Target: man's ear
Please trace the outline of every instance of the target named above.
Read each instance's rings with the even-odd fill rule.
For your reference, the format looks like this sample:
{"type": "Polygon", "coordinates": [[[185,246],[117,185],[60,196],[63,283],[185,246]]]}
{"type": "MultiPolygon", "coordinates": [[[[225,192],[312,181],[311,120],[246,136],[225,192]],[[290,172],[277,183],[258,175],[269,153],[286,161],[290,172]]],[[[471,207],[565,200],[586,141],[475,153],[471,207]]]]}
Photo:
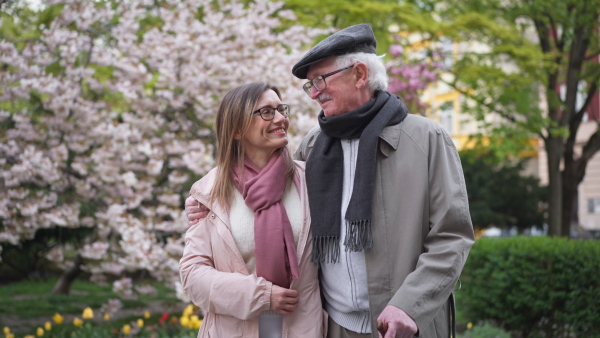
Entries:
{"type": "Polygon", "coordinates": [[[356,80],[355,84],[357,88],[361,89],[367,86],[368,80],[368,69],[366,65],[362,63],[357,63],[354,68],[355,68],[354,75],[356,80]]]}

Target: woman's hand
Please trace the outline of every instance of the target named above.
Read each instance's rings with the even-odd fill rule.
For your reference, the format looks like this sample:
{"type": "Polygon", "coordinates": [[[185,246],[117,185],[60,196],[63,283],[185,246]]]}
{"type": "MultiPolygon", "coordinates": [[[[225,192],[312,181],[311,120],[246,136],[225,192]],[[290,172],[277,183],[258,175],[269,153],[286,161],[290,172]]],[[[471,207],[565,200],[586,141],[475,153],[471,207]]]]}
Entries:
{"type": "Polygon", "coordinates": [[[282,315],[287,315],[292,314],[294,309],[298,306],[298,294],[297,290],[286,289],[273,284],[271,294],[271,309],[282,315]]]}
{"type": "Polygon", "coordinates": [[[196,199],[190,196],[185,200],[185,210],[188,220],[190,226],[198,223],[200,219],[204,218],[208,215],[209,211],[207,207],[199,203],[196,199]]]}

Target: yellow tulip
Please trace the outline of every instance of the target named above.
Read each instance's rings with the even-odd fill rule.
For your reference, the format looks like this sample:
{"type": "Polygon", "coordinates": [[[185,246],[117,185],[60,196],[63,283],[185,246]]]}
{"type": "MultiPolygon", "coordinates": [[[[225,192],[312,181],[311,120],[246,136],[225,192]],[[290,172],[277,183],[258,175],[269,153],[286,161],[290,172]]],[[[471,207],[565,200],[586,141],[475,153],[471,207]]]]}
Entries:
{"type": "Polygon", "coordinates": [[[10,334],[10,328],[6,326],[3,328],[3,333],[6,335],[10,334]]]}
{"type": "Polygon", "coordinates": [[[188,327],[188,326],[190,322],[189,317],[185,316],[182,316],[180,319],[180,325],[184,327],[188,327]]]}
{"type": "Polygon", "coordinates": [[[129,335],[131,331],[131,326],[129,324],[125,324],[123,327],[123,332],[125,335],[129,335]]]}
{"type": "Polygon", "coordinates": [[[105,321],[109,321],[110,320],[110,316],[109,313],[105,313],[103,317],[105,321]]]}
{"type": "Polygon", "coordinates": [[[36,331],[36,335],[39,337],[42,337],[44,334],[44,329],[40,327],[38,327],[36,331]]]}
{"type": "Polygon", "coordinates": [[[141,319],[137,319],[137,321],[136,322],[138,327],[142,328],[144,325],[144,321],[141,319]]]}
{"type": "Polygon", "coordinates": [[[60,325],[61,324],[62,324],[64,319],[59,313],[55,313],[55,316],[54,314],[53,319],[55,323],[60,325]]]}
{"type": "Polygon", "coordinates": [[[84,309],[82,315],[83,319],[93,319],[94,315],[92,309],[89,307],[88,307],[84,309]]]}
{"type": "Polygon", "coordinates": [[[470,329],[468,330],[472,329],[473,326],[472,322],[469,322],[467,325],[467,329],[470,329]]]}
{"type": "Polygon", "coordinates": [[[191,316],[193,313],[193,306],[194,305],[190,304],[184,309],[183,314],[183,316],[191,316]]]}
{"type": "Polygon", "coordinates": [[[52,326],[51,322],[47,321],[46,323],[45,321],[44,327],[46,331],[50,331],[52,327],[52,326]]]}
{"type": "Polygon", "coordinates": [[[77,317],[76,316],[73,320],[73,325],[77,327],[82,325],[83,323],[83,321],[77,317]]]}
{"type": "Polygon", "coordinates": [[[11,333],[7,333],[5,336],[5,338],[14,338],[14,334],[11,333]]]}
{"type": "Polygon", "coordinates": [[[195,329],[199,329],[201,325],[202,322],[197,315],[193,315],[190,317],[191,325],[190,323],[190,328],[195,329]]]}
{"type": "Polygon", "coordinates": [[[35,336],[31,335],[28,335],[24,336],[24,338],[35,338],[35,336]]]}
{"type": "Polygon", "coordinates": [[[144,317],[145,319],[149,319],[151,315],[149,311],[145,311],[144,313],[144,317]]]}

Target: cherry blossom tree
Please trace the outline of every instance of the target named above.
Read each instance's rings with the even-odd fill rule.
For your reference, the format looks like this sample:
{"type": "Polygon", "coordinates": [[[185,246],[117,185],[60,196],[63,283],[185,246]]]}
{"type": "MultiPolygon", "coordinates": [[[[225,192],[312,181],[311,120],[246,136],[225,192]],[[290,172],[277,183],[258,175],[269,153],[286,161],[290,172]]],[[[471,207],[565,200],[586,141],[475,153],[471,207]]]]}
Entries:
{"type": "MultiPolygon", "coordinates": [[[[141,0],[133,1],[45,0],[38,10],[39,20],[33,20],[31,15],[13,15],[12,19],[32,26],[21,36],[7,34],[0,37],[0,218],[0,246],[18,246],[42,233],[47,246],[43,256],[65,272],[55,287],[55,292],[68,293],[71,282],[83,271],[88,272],[92,280],[101,283],[113,281],[115,290],[129,298],[133,291],[152,292],[128,279],[129,273],[143,271],[174,289],[178,284],[178,261],[182,254],[184,233],[187,227],[182,204],[192,183],[214,166],[213,119],[222,95],[235,86],[252,81],[264,80],[278,86],[292,109],[290,137],[292,150],[316,122],[315,115],[319,109],[300,88],[302,83],[291,75],[291,67],[314,42],[317,37],[332,31],[305,28],[294,23],[295,15],[282,7],[282,3],[265,0],[141,0]]],[[[434,80],[430,66],[417,68],[397,50],[393,45],[390,90],[399,94],[409,104],[419,104],[418,94],[426,82],[434,80]]],[[[9,10],[19,2],[6,3],[1,11],[9,10]]]]}
{"type": "Polygon", "coordinates": [[[301,83],[291,75],[290,68],[301,56],[303,47],[325,31],[294,25],[294,13],[282,9],[282,3],[263,0],[248,1],[232,0],[144,0],[130,1],[48,0],[43,3],[46,16],[53,16],[39,30],[38,37],[25,39],[4,36],[0,45],[0,245],[16,245],[32,238],[42,229],[53,230],[46,257],[66,272],[55,287],[55,292],[68,293],[71,282],[81,270],[89,272],[95,282],[109,282],[135,271],[146,271],[154,278],[176,289],[178,280],[178,261],[182,254],[184,233],[188,226],[183,213],[183,202],[192,183],[214,166],[214,140],[212,122],[222,95],[233,87],[251,81],[264,80],[278,86],[293,110],[291,143],[293,148],[316,121],[311,115],[319,110],[301,90],[301,83]]]}
{"type": "Polygon", "coordinates": [[[389,49],[389,55],[390,59],[386,65],[390,78],[388,90],[392,93],[400,96],[411,113],[423,114],[428,106],[420,100],[423,93],[429,85],[438,81],[438,75],[442,69],[442,65],[439,61],[441,54],[437,49],[421,49],[418,53],[406,51],[405,47],[399,44],[392,44],[389,49]],[[429,54],[435,57],[428,57],[429,54]]]}

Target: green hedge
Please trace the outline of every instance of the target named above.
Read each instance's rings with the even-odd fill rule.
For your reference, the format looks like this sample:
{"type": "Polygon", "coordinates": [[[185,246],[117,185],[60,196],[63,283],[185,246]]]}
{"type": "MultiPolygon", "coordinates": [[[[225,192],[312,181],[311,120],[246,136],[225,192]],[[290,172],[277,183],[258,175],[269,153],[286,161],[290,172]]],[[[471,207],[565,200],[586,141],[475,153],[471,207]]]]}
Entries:
{"type": "Polygon", "coordinates": [[[528,337],[600,337],[600,241],[587,241],[548,237],[516,237],[512,238],[484,238],[477,240],[470,253],[461,277],[462,290],[457,293],[457,299],[466,320],[474,323],[486,321],[494,322],[515,336],[528,337]]]}

